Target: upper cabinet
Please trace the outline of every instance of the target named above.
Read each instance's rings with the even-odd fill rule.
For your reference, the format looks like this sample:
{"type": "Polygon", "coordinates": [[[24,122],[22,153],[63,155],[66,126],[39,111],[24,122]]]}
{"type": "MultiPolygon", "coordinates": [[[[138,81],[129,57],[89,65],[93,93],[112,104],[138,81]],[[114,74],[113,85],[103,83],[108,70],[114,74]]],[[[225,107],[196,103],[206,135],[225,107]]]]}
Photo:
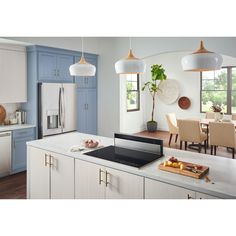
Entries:
{"type": "MultiPolygon", "coordinates": [[[[96,72],[95,76],[84,77],[76,76],[75,79],[76,84],[77,82],[77,87],[80,88],[96,88],[97,86],[97,72],[96,72]]],[[[97,57],[96,55],[90,55],[85,53],[85,60],[89,63],[95,66],[97,71],[97,57]]],[[[80,57],[75,57],[75,61],[78,62],[80,59],[80,57]]]]}
{"type": "Polygon", "coordinates": [[[26,52],[24,47],[16,46],[8,45],[10,46],[4,45],[0,45],[0,103],[4,103],[27,102],[27,92],[26,71],[26,52]]]}
{"type": "Polygon", "coordinates": [[[73,82],[73,76],[70,76],[69,70],[70,64],[71,66],[74,62],[74,57],[69,55],[58,54],[52,53],[40,52],[38,58],[38,80],[42,82],[73,82]]]}

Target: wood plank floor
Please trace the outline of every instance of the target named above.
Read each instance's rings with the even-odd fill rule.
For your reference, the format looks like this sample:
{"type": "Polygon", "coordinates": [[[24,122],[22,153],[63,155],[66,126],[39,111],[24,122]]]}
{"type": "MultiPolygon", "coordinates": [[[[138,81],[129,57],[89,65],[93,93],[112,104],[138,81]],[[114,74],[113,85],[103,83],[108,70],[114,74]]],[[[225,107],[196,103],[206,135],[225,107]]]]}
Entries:
{"type": "Polygon", "coordinates": [[[0,179],[0,199],[26,199],[26,172],[23,172],[9,176],[1,178],[0,179]]]}
{"type": "MultiPolygon", "coordinates": [[[[180,149],[179,140],[178,138],[177,143],[175,143],[175,136],[173,135],[171,144],[170,146],[168,145],[169,139],[169,132],[164,131],[160,131],[152,132],[145,131],[137,133],[137,135],[151,137],[162,139],[164,142],[164,146],[176,149],[180,149]]],[[[228,158],[232,158],[232,154],[230,151],[223,147],[218,147],[217,150],[217,156],[227,157],[228,158]]],[[[187,149],[187,151],[188,151],[199,152],[191,149],[187,149]]],[[[207,149],[207,154],[210,154],[210,148],[207,149]]],[[[202,148],[202,153],[204,153],[204,148],[202,148]]],[[[215,157],[213,156],[212,156],[213,158],[215,157]]],[[[184,148],[184,145],[183,146],[184,148]]],[[[236,158],[236,155],[235,156],[236,158]]]]}

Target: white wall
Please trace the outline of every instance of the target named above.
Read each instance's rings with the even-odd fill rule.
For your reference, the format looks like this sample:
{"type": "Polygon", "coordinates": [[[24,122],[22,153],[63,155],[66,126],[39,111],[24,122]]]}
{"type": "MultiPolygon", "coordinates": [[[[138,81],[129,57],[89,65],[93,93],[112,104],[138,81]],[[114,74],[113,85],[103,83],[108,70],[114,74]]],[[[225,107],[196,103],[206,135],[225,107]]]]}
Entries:
{"type": "MultiPolygon", "coordinates": [[[[168,79],[174,79],[178,81],[180,90],[180,96],[186,96],[190,99],[191,103],[190,108],[186,110],[182,110],[178,105],[177,100],[174,104],[167,105],[157,98],[156,103],[155,115],[155,119],[158,123],[158,129],[163,130],[168,130],[166,121],[165,114],[172,112],[176,113],[177,118],[197,118],[204,117],[204,114],[200,113],[200,73],[196,72],[183,72],[181,64],[181,58],[185,55],[189,54],[189,52],[175,52],[171,53],[165,53],[150,57],[145,59],[147,67],[147,72],[141,76],[142,80],[141,84],[143,84],[147,81],[151,79],[151,74],[150,69],[151,65],[156,64],[162,64],[166,71],[168,79]]],[[[150,94],[146,91],[147,92],[141,92],[142,96],[142,101],[141,110],[137,112],[128,113],[121,109],[121,116],[125,117],[125,119],[121,120],[121,126],[122,132],[126,132],[133,133],[141,131],[145,129],[145,124],[151,117],[152,102],[150,94]]],[[[229,66],[236,65],[236,58],[231,57],[227,56],[223,56],[224,61],[223,66],[229,66]]],[[[121,86],[121,100],[125,100],[124,98],[125,88],[121,86]]],[[[125,79],[120,83],[123,84],[125,79]]]]}

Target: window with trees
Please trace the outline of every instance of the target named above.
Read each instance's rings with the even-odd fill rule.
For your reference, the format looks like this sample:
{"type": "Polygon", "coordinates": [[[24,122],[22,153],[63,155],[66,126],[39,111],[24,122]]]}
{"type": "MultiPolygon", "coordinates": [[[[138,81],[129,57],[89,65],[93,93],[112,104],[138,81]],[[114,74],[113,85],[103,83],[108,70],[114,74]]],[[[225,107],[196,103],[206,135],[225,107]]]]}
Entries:
{"type": "Polygon", "coordinates": [[[127,110],[128,112],[132,111],[136,111],[140,110],[140,96],[139,75],[137,74],[129,74],[126,76],[126,80],[127,98],[127,110]]]}
{"type": "Polygon", "coordinates": [[[211,110],[212,105],[218,105],[222,108],[222,112],[229,114],[236,113],[236,67],[224,67],[220,70],[216,71],[201,72],[201,112],[206,112],[211,110]]]}

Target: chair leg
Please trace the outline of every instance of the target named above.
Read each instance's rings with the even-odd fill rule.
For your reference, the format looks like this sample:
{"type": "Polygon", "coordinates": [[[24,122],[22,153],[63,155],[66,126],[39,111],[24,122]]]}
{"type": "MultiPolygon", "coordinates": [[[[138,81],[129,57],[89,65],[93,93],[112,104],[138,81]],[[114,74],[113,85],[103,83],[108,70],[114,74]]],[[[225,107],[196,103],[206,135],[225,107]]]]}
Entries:
{"type": "Polygon", "coordinates": [[[201,149],[202,147],[200,142],[198,145],[198,149],[199,153],[201,153],[201,149]]]}
{"type": "Polygon", "coordinates": [[[211,145],[211,155],[213,155],[213,145],[211,145]]]}
{"type": "Polygon", "coordinates": [[[182,151],[182,141],[180,141],[180,148],[182,151]]]}
{"type": "Polygon", "coordinates": [[[169,141],[169,146],[170,146],[173,134],[170,134],[169,141]]]}
{"type": "Polygon", "coordinates": [[[214,155],[216,155],[216,146],[214,146],[214,155]]]}
{"type": "Polygon", "coordinates": [[[205,140],[204,143],[204,149],[206,155],[207,152],[207,140],[205,140]]]}
{"type": "Polygon", "coordinates": [[[185,150],[187,150],[187,141],[185,141],[185,150]]]}
{"type": "Polygon", "coordinates": [[[176,134],[175,141],[176,144],[178,138],[178,134],[176,134]]]}
{"type": "Polygon", "coordinates": [[[232,159],[234,159],[235,153],[235,148],[232,148],[232,159]]]}

